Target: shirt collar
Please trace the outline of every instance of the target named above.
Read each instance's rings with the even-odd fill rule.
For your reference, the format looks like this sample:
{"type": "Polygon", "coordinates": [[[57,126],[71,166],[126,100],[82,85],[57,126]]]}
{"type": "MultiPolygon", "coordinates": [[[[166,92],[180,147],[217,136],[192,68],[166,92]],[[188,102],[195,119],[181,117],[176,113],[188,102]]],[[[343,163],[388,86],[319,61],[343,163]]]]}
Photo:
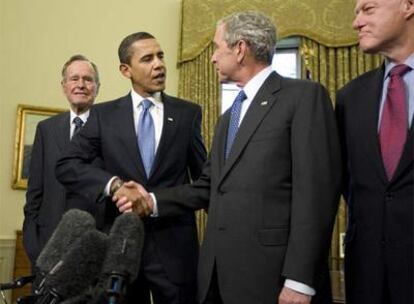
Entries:
{"type": "Polygon", "coordinates": [[[151,100],[156,108],[162,109],[163,107],[162,99],[161,97],[161,93],[159,92],[154,93],[152,96],[145,98],[140,95],[133,90],[131,90],[131,96],[134,108],[138,108],[141,104],[141,102],[145,99],[151,100]]]}
{"type": "Polygon", "coordinates": [[[81,118],[84,123],[86,122],[89,116],[90,112],[90,110],[88,110],[83,113],[79,115],[77,115],[77,114],[72,111],[74,110],[70,110],[70,123],[72,123],[74,118],[77,117],[81,118]]]}
{"type": "MultiPolygon", "coordinates": [[[[396,63],[391,61],[387,58],[385,58],[385,68],[384,79],[386,79],[389,75],[390,70],[397,65],[396,63]]],[[[413,71],[414,69],[414,53],[412,53],[404,62],[405,65],[410,66],[413,71]]]]}
{"type": "Polygon", "coordinates": [[[251,79],[247,82],[243,89],[248,99],[252,100],[254,98],[258,91],[265,81],[273,71],[270,65],[262,70],[251,79]]]}

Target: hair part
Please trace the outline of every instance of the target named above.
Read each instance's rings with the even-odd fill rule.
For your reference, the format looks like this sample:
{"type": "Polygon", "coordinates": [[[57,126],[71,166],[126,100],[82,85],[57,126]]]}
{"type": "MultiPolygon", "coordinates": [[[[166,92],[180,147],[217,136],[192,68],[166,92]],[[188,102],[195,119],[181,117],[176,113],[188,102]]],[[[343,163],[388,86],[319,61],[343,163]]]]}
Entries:
{"type": "Polygon", "coordinates": [[[130,61],[133,54],[133,52],[131,48],[132,44],[136,42],[136,41],[148,39],[155,39],[155,37],[149,33],[145,32],[138,32],[131,34],[124,38],[120,44],[118,50],[118,56],[121,64],[130,64],[130,61]]]}
{"type": "Polygon", "coordinates": [[[275,49],[277,40],[276,27],[268,17],[261,13],[256,11],[246,11],[244,12],[237,12],[220,20],[218,24],[224,24],[225,31],[224,34],[224,39],[229,47],[231,48],[235,47],[238,42],[242,40],[248,44],[256,60],[267,64],[271,64],[275,49]]]}
{"type": "Polygon", "coordinates": [[[71,56],[65,63],[63,66],[61,74],[62,74],[62,80],[65,81],[66,79],[66,73],[67,69],[73,62],[78,61],[85,61],[91,64],[95,74],[95,81],[98,85],[100,84],[99,75],[98,69],[96,65],[85,56],[78,54],[71,56]]]}

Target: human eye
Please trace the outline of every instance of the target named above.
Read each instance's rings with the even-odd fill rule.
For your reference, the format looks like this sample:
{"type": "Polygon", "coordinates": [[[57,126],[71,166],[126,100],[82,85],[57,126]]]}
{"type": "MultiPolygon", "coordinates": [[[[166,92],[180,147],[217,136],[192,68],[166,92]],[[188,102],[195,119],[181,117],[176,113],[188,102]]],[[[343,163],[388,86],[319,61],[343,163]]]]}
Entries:
{"type": "Polygon", "coordinates": [[[375,9],[375,5],[373,4],[369,4],[365,5],[362,9],[363,13],[367,15],[370,15],[374,13],[375,9]]]}
{"type": "Polygon", "coordinates": [[[152,58],[152,56],[148,55],[147,56],[143,56],[140,61],[146,63],[151,62],[152,58]]]}
{"type": "Polygon", "coordinates": [[[93,77],[89,76],[85,76],[84,78],[83,76],[83,80],[86,82],[93,82],[94,81],[93,77]]]}

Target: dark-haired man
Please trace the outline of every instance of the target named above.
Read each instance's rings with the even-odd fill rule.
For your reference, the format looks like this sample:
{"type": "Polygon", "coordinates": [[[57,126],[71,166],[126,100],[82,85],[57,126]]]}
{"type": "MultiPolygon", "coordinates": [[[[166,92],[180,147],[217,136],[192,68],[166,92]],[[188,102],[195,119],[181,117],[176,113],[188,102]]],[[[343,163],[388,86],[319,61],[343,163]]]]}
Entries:
{"type": "Polygon", "coordinates": [[[24,210],[25,217],[23,227],[23,239],[25,248],[33,267],[39,254],[55,229],[65,211],[72,208],[82,209],[94,215],[97,210],[95,203],[84,197],[71,192],[66,192],[64,188],[57,180],[55,176],[55,166],[59,156],[72,137],[82,126],[88,118],[90,108],[93,104],[98,93],[99,85],[99,77],[96,65],[84,56],[80,55],[74,55],[63,66],[61,83],[63,91],[70,105],[70,111],[52,117],[40,122],[37,127],[31,155],[30,174],[28,182],[28,188],[24,210]]]}
{"type": "MultiPolygon", "coordinates": [[[[206,157],[206,152],[201,136],[201,108],[194,104],[165,94],[166,67],[164,61],[164,53],[156,39],[150,33],[138,32],[128,36],[121,42],[118,53],[121,73],[132,82],[132,90],[127,95],[116,100],[97,105],[93,110],[87,125],[72,143],[63,157],[58,163],[57,174],[60,181],[69,189],[86,195],[95,201],[104,196],[111,197],[117,190],[124,189],[123,182],[132,180],[143,184],[150,189],[164,188],[189,182],[199,176],[206,157]],[[88,165],[96,156],[103,159],[105,170],[88,165]]],[[[163,219],[149,218],[145,221],[145,239],[140,274],[128,293],[128,303],[149,303],[148,290],[150,288],[155,304],[186,303],[194,303],[196,288],[196,267],[198,256],[198,244],[194,213],[190,210],[182,215],[163,219]]],[[[107,229],[119,213],[115,205],[107,200],[104,224],[107,229]]]]}
{"type": "Polygon", "coordinates": [[[204,167],[201,177],[192,184],[165,189],[155,189],[152,196],[139,186],[129,182],[126,186],[136,190],[133,196],[119,194],[117,205],[121,212],[134,211],[143,216],[153,210],[153,216],[167,217],[191,209],[208,208],[208,220],[201,251],[198,271],[199,299],[202,304],[232,304],[272,303],[287,304],[332,303],[329,278],[326,265],[333,224],[337,208],[341,175],[338,137],[332,105],[325,89],[319,84],[307,81],[285,78],[270,69],[276,43],[276,29],[269,18],[258,12],[238,12],[222,19],[217,25],[214,41],[215,50],[211,58],[221,82],[235,82],[241,90],[232,107],[220,117],[216,127],[210,156],[204,167]]]}

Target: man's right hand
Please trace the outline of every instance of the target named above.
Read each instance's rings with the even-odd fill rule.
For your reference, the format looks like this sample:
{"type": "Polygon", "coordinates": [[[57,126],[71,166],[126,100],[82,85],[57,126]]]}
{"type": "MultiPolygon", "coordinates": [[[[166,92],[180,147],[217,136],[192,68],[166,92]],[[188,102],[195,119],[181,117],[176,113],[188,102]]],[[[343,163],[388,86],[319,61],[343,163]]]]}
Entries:
{"type": "Polygon", "coordinates": [[[130,212],[135,212],[141,217],[149,216],[153,211],[153,207],[154,203],[150,194],[139,184],[133,181],[130,181],[123,184],[115,193],[111,199],[115,202],[118,209],[121,213],[130,212]]]}

